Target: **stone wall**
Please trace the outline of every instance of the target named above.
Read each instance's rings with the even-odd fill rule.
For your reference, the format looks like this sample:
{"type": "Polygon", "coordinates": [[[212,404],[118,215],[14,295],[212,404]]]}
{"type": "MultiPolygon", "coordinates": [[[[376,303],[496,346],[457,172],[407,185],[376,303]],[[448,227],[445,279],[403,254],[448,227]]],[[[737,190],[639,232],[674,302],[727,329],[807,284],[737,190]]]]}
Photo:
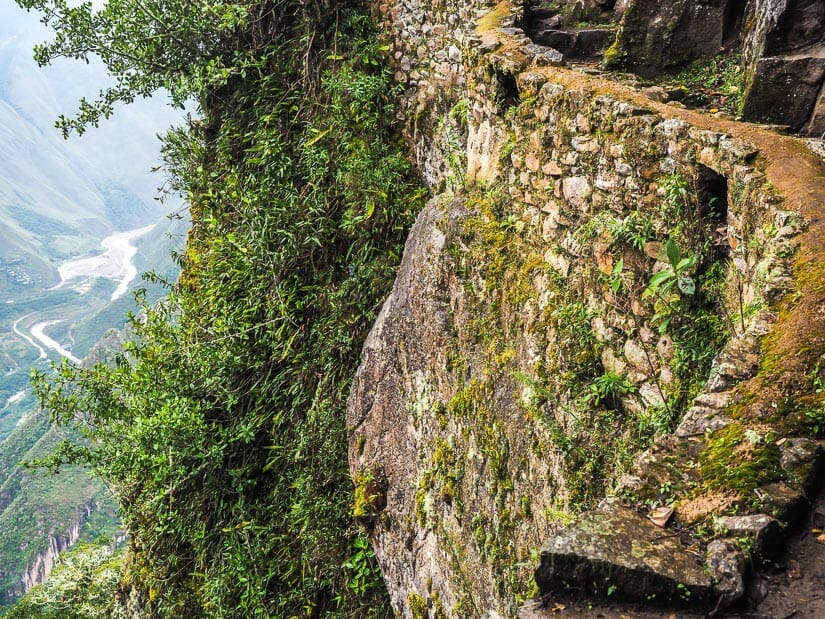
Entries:
{"type": "Polygon", "coordinates": [[[464,73],[460,51],[465,32],[472,30],[475,20],[494,4],[494,0],[474,0],[470,2],[451,2],[447,0],[379,0],[375,8],[390,47],[389,56],[396,82],[405,88],[402,119],[407,139],[414,149],[415,163],[429,185],[437,187],[453,182],[461,165],[454,157],[465,148],[459,137],[465,132],[450,116],[449,111],[461,96],[464,86],[464,73]]]}
{"type": "MultiPolygon", "coordinates": [[[[397,281],[369,337],[349,400],[350,466],[356,485],[356,517],[367,526],[396,610],[404,616],[513,616],[519,603],[535,592],[531,585],[537,550],[546,537],[569,520],[571,510],[594,505],[629,459],[657,433],[673,429],[709,376],[692,374],[698,365],[710,372],[710,358],[686,359],[686,347],[663,321],[669,315],[668,304],[685,301],[683,315],[670,318],[709,338],[697,320],[708,320],[713,307],[722,309],[717,328],[749,338],[768,329],[772,314],[761,309],[790,285],[789,259],[802,221],[778,207],[781,201],[756,165],[757,151],[750,144],[627,101],[602,82],[551,66],[557,59],[532,43],[513,25],[518,14],[504,2],[480,20],[477,33],[459,35],[463,61],[448,104],[456,127],[466,127],[466,168],[427,206],[410,234],[397,281]],[[695,307],[682,297],[644,293],[653,274],[669,270],[692,254],[697,258],[684,274],[698,287],[695,307]],[[681,256],[667,255],[676,245],[681,256]]],[[[447,152],[456,145],[437,144],[438,133],[411,134],[434,142],[416,145],[416,152],[447,152]]],[[[426,89],[416,92],[422,109],[443,113],[447,106],[429,102],[426,89]]],[[[413,49],[424,33],[409,24],[403,49],[413,49]]],[[[424,75],[413,62],[403,76],[424,75]]],[[[735,376],[747,377],[750,365],[735,376]]]]}

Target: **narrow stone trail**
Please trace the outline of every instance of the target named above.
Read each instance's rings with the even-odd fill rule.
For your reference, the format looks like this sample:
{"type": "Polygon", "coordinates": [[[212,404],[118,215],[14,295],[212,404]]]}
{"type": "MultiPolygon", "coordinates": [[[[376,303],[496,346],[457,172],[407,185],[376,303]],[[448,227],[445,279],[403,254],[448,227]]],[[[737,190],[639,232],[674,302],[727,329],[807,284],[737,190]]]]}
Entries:
{"type": "MultiPolygon", "coordinates": [[[[799,247],[794,259],[795,291],[777,304],[779,316],[769,348],[763,348],[763,354],[782,361],[775,367],[747,381],[741,387],[754,396],[753,401],[743,412],[744,418],[761,419],[784,398],[810,392],[812,363],[825,352],[825,163],[797,138],[779,134],[767,128],[717,117],[656,102],[641,93],[605,78],[556,67],[533,67],[570,90],[585,90],[607,95],[648,109],[665,117],[683,120],[699,128],[726,134],[749,142],[760,151],[756,163],[784,199],[781,208],[801,214],[809,224],[807,230],[797,237],[799,247]]],[[[748,594],[748,608],[704,615],[619,605],[600,605],[549,599],[527,605],[519,615],[522,619],[541,619],[549,617],[603,617],[609,619],[624,617],[647,619],[670,617],[739,617],[743,619],[787,619],[791,617],[825,617],[825,543],[817,540],[819,529],[825,528],[825,494],[824,490],[819,495],[807,523],[790,535],[786,554],[754,575],[748,594]]]]}
{"type": "Polygon", "coordinates": [[[752,379],[746,389],[758,396],[749,409],[757,411],[777,401],[785,393],[806,382],[804,376],[811,368],[810,359],[815,354],[825,352],[825,163],[797,138],[782,135],[760,126],[721,118],[656,102],[641,93],[606,79],[559,68],[541,68],[556,81],[571,89],[588,88],[652,110],[665,117],[680,119],[700,128],[727,134],[751,142],[759,151],[758,166],[784,198],[783,208],[801,214],[808,223],[808,230],[797,237],[799,248],[795,260],[795,277],[799,285],[797,292],[780,304],[780,318],[774,329],[778,336],[772,353],[784,359],[767,383],[762,375],[752,379]]]}
{"type": "MultiPolygon", "coordinates": [[[[530,70],[541,74],[570,91],[582,90],[605,95],[648,109],[663,117],[683,120],[698,128],[726,134],[750,142],[759,152],[756,165],[784,198],[783,209],[801,214],[808,223],[808,230],[796,237],[799,247],[794,261],[797,290],[779,303],[779,319],[773,328],[776,335],[771,350],[762,352],[781,361],[770,375],[759,374],[742,385],[745,391],[755,396],[745,412],[745,417],[762,418],[767,410],[786,397],[807,392],[810,386],[809,374],[815,360],[825,352],[825,163],[798,138],[783,135],[759,125],[731,120],[684,108],[680,108],[655,101],[638,91],[605,77],[583,73],[569,68],[554,66],[532,66],[530,70]]],[[[510,10],[509,0],[505,0],[477,23],[477,33],[485,43],[496,41],[504,44],[497,53],[523,55],[514,36],[495,30],[498,20],[510,10]]]]}

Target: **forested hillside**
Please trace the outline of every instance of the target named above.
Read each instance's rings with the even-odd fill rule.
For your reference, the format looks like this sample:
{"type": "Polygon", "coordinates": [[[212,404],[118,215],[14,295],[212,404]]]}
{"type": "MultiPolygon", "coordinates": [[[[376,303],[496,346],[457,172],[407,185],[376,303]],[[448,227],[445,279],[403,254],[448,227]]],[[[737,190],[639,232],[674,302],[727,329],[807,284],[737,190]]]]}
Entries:
{"type": "Polygon", "coordinates": [[[87,462],[108,481],[121,504],[124,522],[131,534],[119,596],[141,616],[196,616],[387,615],[386,597],[364,536],[351,519],[351,485],[346,464],[344,405],[363,339],[393,278],[406,231],[424,196],[393,133],[393,87],[380,63],[381,51],[369,18],[357,9],[294,3],[212,3],[193,12],[188,2],[109,2],[102,11],[42,2],[21,3],[47,12],[58,35],[55,43],[42,49],[40,59],[97,52],[117,78],[116,86],[63,125],[70,132],[103,119],[113,103],[167,88],[178,103],[193,97],[200,116],[164,138],[165,164],[175,190],[185,192],[193,219],[179,281],[169,285],[167,299],[133,321],[134,339],[113,364],[80,369],[64,367],[56,380],[40,375],[36,388],[57,424],[77,427],[86,441],[62,446],[52,462],[87,462]]]}

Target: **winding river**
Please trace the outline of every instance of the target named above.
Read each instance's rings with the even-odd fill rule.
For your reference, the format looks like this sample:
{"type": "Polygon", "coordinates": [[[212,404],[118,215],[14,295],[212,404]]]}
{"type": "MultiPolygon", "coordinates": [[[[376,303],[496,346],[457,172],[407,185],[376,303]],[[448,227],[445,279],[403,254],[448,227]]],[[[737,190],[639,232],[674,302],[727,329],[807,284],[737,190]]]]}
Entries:
{"type": "MultiPolygon", "coordinates": [[[[105,251],[97,255],[68,260],[58,267],[61,282],[50,290],[57,289],[69,284],[82,293],[88,290],[94,278],[104,278],[117,281],[118,285],[111,297],[111,301],[115,301],[126,293],[130,284],[137,275],[137,269],[133,263],[133,259],[138,249],[132,244],[133,240],[150,232],[156,225],[151,225],[142,228],[116,233],[102,240],[101,245],[105,251]]],[[[44,332],[46,329],[63,321],[59,319],[37,321],[25,332],[19,328],[19,324],[34,314],[30,313],[15,320],[12,327],[15,334],[37,349],[39,353],[38,360],[47,358],[46,348],[51,349],[76,364],[80,364],[81,360],[44,332]]]]}
{"type": "Polygon", "coordinates": [[[132,261],[137,252],[137,248],[132,244],[133,240],[148,233],[155,228],[154,224],[142,228],[116,233],[102,240],[101,244],[105,251],[98,255],[79,258],[66,261],[58,267],[61,282],[54,288],[59,288],[72,281],[83,280],[75,287],[81,290],[95,278],[105,278],[118,281],[118,285],[111,297],[112,302],[128,292],[128,287],[137,274],[137,270],[132,261]]]}

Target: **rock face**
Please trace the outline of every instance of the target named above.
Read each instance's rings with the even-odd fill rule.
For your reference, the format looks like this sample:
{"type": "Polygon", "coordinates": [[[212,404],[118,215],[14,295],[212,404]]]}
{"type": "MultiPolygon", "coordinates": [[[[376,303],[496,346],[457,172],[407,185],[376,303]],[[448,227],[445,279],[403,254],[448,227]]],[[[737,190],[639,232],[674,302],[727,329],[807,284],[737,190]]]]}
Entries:
{"type": "Polygon", "coordinates": [[[75,524],[66,532],[52,534],[49,538],[49,547],[34,556],[21,577],[19,583],[14,589],[7,592],[7,601],[11,603],[26,593],[33,587],[45,581],[55,564],[60,554],[68,549],[78,541],[81,528],[95,508],[95,504],[92,502],[86,505],[75,524]]]}
{"type": "MultiPolygon", "coordinates": [[[[715,256],[729,257],[727,276],[737,287],[736,307],[757,304],[774,288],[793,249],[776,257],[777,244],[790,239],[770,236],[779,201],[753,162],[757,153],[752,145],[605,95],[582,79],[568,80],[541,59],[544,52],[513,26],[513,15],[501,5],[475,34],[462,34],[463,109],[467,112],[462,186],[433,199],[419,217],[409,237],[397,280],[367,341],[348,404],[351,472],[356,485],[356,515],[367,527],[396,611],[404,617],[419,617],[423,606],[434,616],[513,616],[529,590],[534,555],[550,533],[559,529],[571,506],[592,505],[614,472],[616,454],[630,455],[650,411],[660,411],[687,381],[674,340],[657,328],[655,302],[643,294],[651,273],[667,268],[666,242],[686,229],[684,217],[700,216],[691,229],[717,229],[715,256]],[[662,206],[673,178],[687,178],[689,210],[662,206]]],[[[739,376],[751,368],[728,368],[723,357],[719,376],[739,376]]],[[[753,341],[747,335],[741,346],[747,356],[753,341]]],[[[698,398],[695,406],[716,406],[698,398]]]]}
{"type": "Polygon", "coordinates": [[[450,252],[469,214],[463,200],[433,201],[423,211],[410,234],[397,281],[364,347],[364,358],[351,393],[348,421],[352,434],[350,464],[356,478],[365,475],[385,481],[387,505],[373,514],[373,544],[397,610],[410,617],[415,595],[458,616],[480,616],[488,610],[513,616],[516,598],[530,579],[529,548],[538,546],[546,529],[532,514],[541,515],[554,498],[542,496],[547,480],[555,477],[556,455],[541,460],[533,456],[539,437],[524,432],[525,414],[515,382],[492,384],[482,375],[482,352],[468,340],[478,336],[470,331],[474,308],[463,287],[450,252]]]}
{"type": "Polygon", "coordinates": [[[825,119],[822,114],[823,103],[819,102],[822,86],[825,81],[825,5],[817,0],[753,0],[747,22],[753,25],[744,46],[748,88],[742,115],[751,120],[789,125],[793,130],[802,130],[813,135],[820,135],[825,132],[825,119]]]}
{"type": "Polygon", "coordinates": [[[619,44],[624,60],[634,71],[645,76],[658,74],[665,70],[680,68],[696,59],[712,57],[719,52],[726,40],[736,36],[733,30],[736,26],[735,12],[744,10],[744,4],[735,0],[676,0],[669,2],[659,2],[655,0],[631,0],[625,12],[621,25],[619,44]]]}
{"type": "Polygon", "coordinates": [[[540,563],[535,576],[537,584],[543,593],[561,592],[592,600],[605,599],[615,596],[634,602],[644,602],[671,607],[713,608],[722,591],[737,586],[723,570],[711,569],[698,558],[696,553],[682,545],[676,536],[668,535],[646,518],[626,508],[615,498],[605,500],[597,510],[583,514],[574,525],[548,540],[541,550],[540,563]],[[657,591],[656,597],[651,601],[650,594],[657,591]]]}
{"type": "Polygon", "coordinates": [[[654,0],[632,0],[624,13],[613,58],[643,76],[651,76],[685,67],[693,60],[710,58],[723,51],[741,46],[743,51],[745,97],[742,110],[743,117],[750,120],[779,124],[817,136],[825,132],[825,97],[821,94],[825,76],[825,5],[819,0],[681,0],[665,3],[654,0]]]}

